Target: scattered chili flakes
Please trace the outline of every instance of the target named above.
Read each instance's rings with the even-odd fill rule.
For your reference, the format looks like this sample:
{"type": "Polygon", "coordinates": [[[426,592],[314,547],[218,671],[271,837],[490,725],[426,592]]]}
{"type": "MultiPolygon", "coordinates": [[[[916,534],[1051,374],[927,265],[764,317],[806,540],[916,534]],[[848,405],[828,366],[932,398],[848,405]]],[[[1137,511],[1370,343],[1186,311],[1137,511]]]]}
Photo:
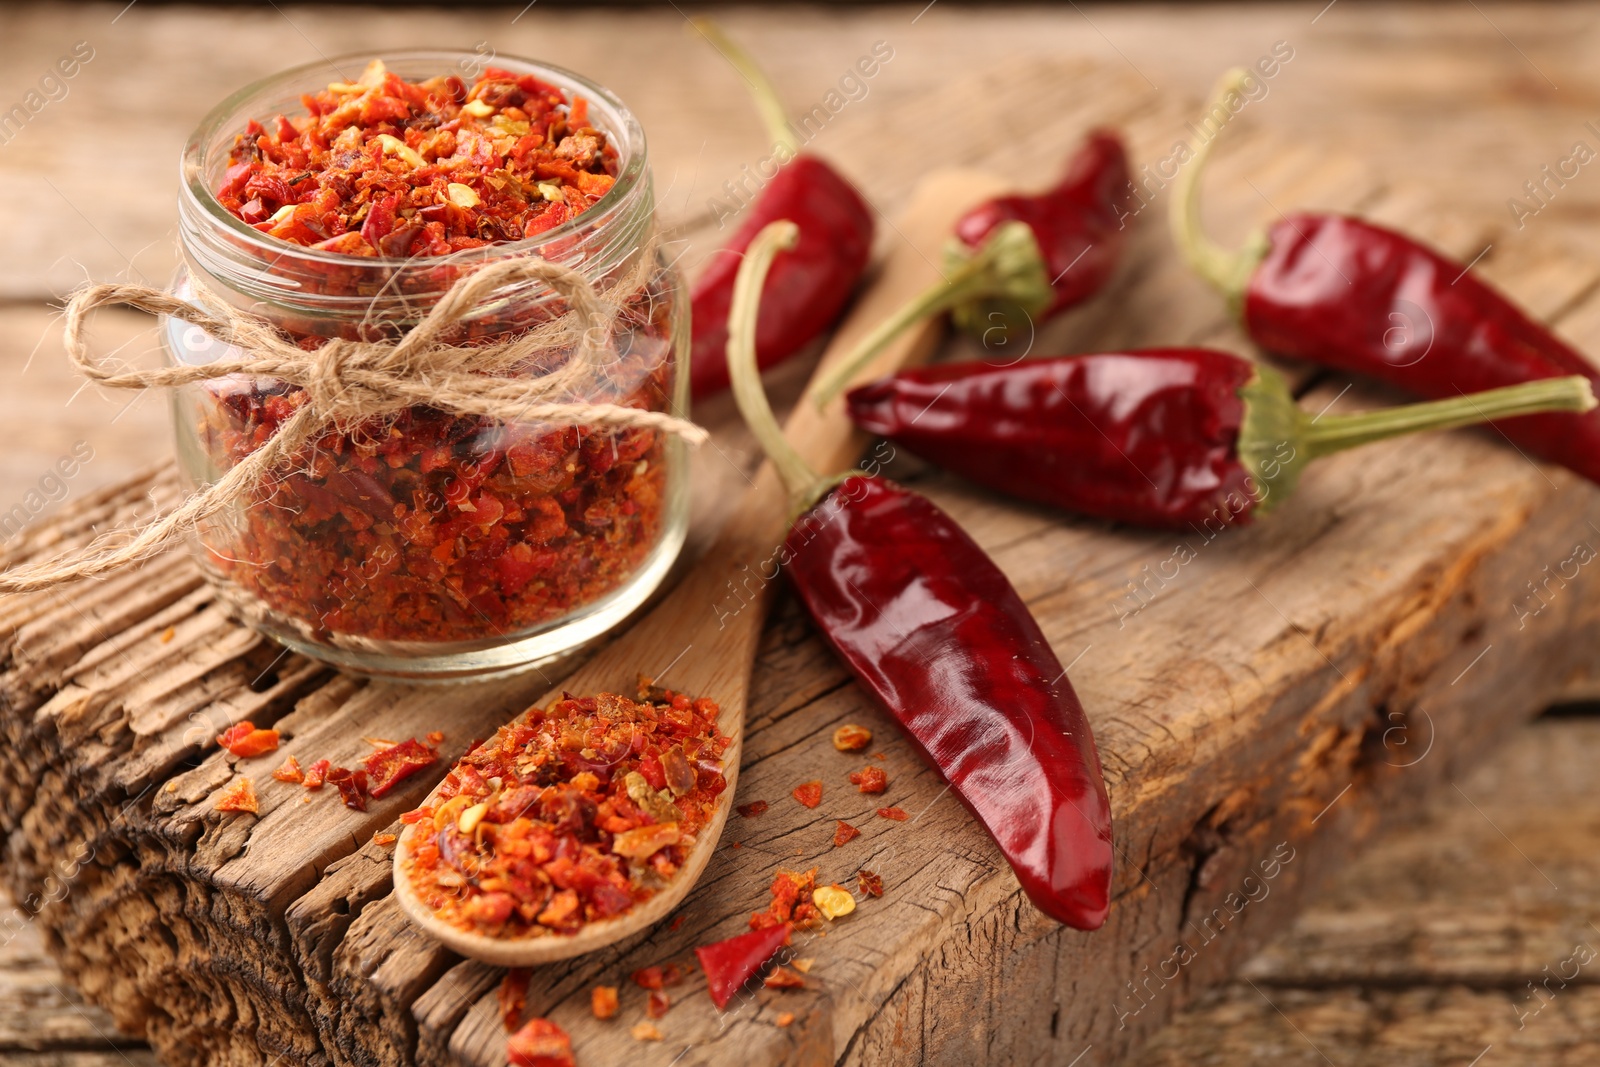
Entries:
{"type": "Polygon", "coordinates": [[[878,752],[873,754],[872,758],[882,761],[885,761],[887,758],[886,754],[882,752],[878,752]]]}
{"type": "Polygon", "coordinates": [[[807,808],[815,808],[820,804],[823,788],[821,781],[809,781],[798,786],[793,790],[792,794],[797,801],[807,808]]]}
{"type": "Polygon", "coordinates": [[[430,731],[426,736],[426,740],[429,746],[438,747],[444,740],[446,735],[441,731],[430,731]]]}
{"type": "Polygon", "coordinates": [[[243,721],[225,731],[216,738],[218,744],[237,758],[253,758],[276,750],[279,746],[279,732],[275,730],[258,730],[250,721],[243,721]]]}
{"type": "Polygon", "coordinates": [[[397,840],[397,836],[393,834],[380,832],[374,834],[373,843],[381,847],[387,847],[394,844],[397,840]]]}
{"type": "Polygon", "coordinates": [[[683,913],[679,913],[673,918],[669,924],[669,931],[674,932],[678,930],[685,921],[686,917],[683,913]]]}
{"type": "Polygon", "coordinates": [[[326,781],[335,785],[345,806],[353,810],[363,812],[367,811],[367,776],[365,771],[336,767],[327,772],[326,781]]]}
{"type": "Polygon", "coordinates": [[[305,771],[303,785],[307,790],[318,790],[322,788],[326,781],[331,768],[331,762],[325,758],[313,762],[311,766],[305,771]]]}
{"type": "Polygon", "coordinates": [[[273,772],[272,776],[275,780],[295,784],[303,783],[305,777],[298,761],[293,755],[288,755],[281,766],[273,772]]]}
{"type": "Polygon", "coordinates": [[[240,778],[222,793],[214,807],[219,812],[241,812],[255,814],[259,814],[259,803],[251,778],[240,778]]]}
{"type": "Polygon", "coordinates": [[[740,816],[746,818],[751,818],[759,816],[763,814],[769,809],[769,804],[765,801],[760,800],[744,805],[739,805],[736,809],[740,816]]]}
{"type": "Polygon", "coordinates": [[[795,1016],[793,1012],[780,1012],[775,1019],[775,1024],[781,1028],[785,1028],[789,1026],[794,1022],[795,1016]]]}
{"type": "Polygon", "coordinates": [[[662,1041],[662,1035],[658,1028],[648,1022],[640,1022],[630,1027],[630,1035],[637,1041],[662,1041]]]}
{"type": "Polygon", "coordinates": [[[833,841],[834,848],[842,846],[860,835],[862,831],[839,819],[833,841]]]}
{"type": "Polygon", "coordinates": [[[614,986],[596,986],[591,992],[591,1011],[595,1018],[602,1020],[607,1020],[616,1016],[619,1009],[619,1001],[618,988],[614,986]]]}
{"type": "Polygon", "coordinates": [[[753,914],[749,922],[751,929],[758,930],[791,923],[797,928],[807,928],[816,924],[821,915],[810,899],[818,869],[814,867],[805,872],[779,871],[770,889],[772,900],[766,911],[753,914]]]}
{"type": "Polygon", "coordinates": [[[437,752],[414,739],[410,739],[373,753],[364,762],[367,774],[371,783],[369,790],[371,797],[378,798],[385,796],[402,781],[438,761],[437,752]]]}
{"type": "Polygon", "coordinates": [[[832,920],[851,913],[855,910],[856,904],[854,896],[838,884],[816,888],[813,893],[813,901],[818,909],[827,919],[832,920]]]}
{"type": "Polygon", "coordinates": [[[906,821],[909,817],[908,813],[898,807],[879,808],[876,813],[884,818],[896,821],[906,821]]]}
{"type": "Polygon", "coordinates": [[[864,895],[876,898],[882,897],[884,890],[883,880],[879,874],[863,868],[858,873],[857,879],[859,887],[864,895]]]}
{"type": "Polygon", "coordinates": [[[661,1019],[671,1007],[671,995],[659,990],[649,992],[647,1001],[646,1012],[651,1019],[661,1019]]]}
{"type": "Polygon", "coordinates": [[[165,644],[169,643],[176,637],[176,630],[175,626],[169,626],[164,630],[160,636],[160,643],[165,644]]]}
{"type": "MultiPolygon", "coordinates": [[[[664,692],[661,702],[637,702],[613,693],[587,698],[566,696],[507,725],[457,763],[439,787],[429,833],[412,833],[403,846],[404,873],[420,900],[453,926],[488,936],[514,938],[574,933],[587,923],[619,916],[653,895],[674,876],[715,811],[716,799],[726,788],[721,759],[730,742],[716,727],[719,710],[713,701],[664,692]],[[662,757],[676,749],[693,774],[693,786],[674,796],[662,757]]],[[[662,982],[681,979],[681,968],[662,969],[662,982]]]]}
{"type": "Polygon", "coordinates": [[[639,969],[632,974],[632,981],[642,989],[654,991],[661,990],[666,983],[664,969],[660,966],[653,965],[639,969]]]}
{"type": "Polygon", "coordinates": [[[884,792],[888,783],[886,772],[881,768],[869,766],[859,771],[849,773],[848,780],[853,784],[858,785],[860,792],[864,794],[876,794],[884,792]]]}
{"type": "Polygon", "coordinates": [[[526,1006],[527,994],[532,972],[526,968],[513,968],[506,973],[499,987],[497,996],[499,1010],[504,1028],[509,1032],[517,1030],[526,1006]]]}
{"type": "Polygon", "coordinates": [[[797,958],[791,961],[791,965],[796,970],[803,974],[808,974],[815,962],[813,958],[797,958]]]}
{"type": "Polygon", "coordinates": [[[805,982],[800,974],[784,966],[778,966],[765,978],[763,984],[768,988],[779,989],[804,988],[805,982]]]}
{"type": "Polygon", "coordinates": [[[561,1027],[547,1019],[534,1018],[509,1038],[507,1045],[508,1067],[575,1067],[570,1038],[561,1027]]]}
{"type": "Polygon", "coordinates": [[[873,735],[867,728],[854,724],[845,724],[837,728],[832,735],[832,744],[840,752],[858,751],[870,744],[873,735]]]}

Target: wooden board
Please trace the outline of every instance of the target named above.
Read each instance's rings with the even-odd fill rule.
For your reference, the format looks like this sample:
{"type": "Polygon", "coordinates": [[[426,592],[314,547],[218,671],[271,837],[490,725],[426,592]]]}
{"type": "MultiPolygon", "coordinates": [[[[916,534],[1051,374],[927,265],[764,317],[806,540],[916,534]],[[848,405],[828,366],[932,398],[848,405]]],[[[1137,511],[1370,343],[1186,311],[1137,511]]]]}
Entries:
{"type": "MultiPolygon", "coordinates": [[[[774,802],[769,815],[733,830],[676,930],[660,929],[597,959],[539,973],[532,1004],[571,1027],[590,1061],[890,1062],[1115,1061],[1195,993],[1222,981],[1360,841],[1555,696],[1593,686],[1594,578],[1585,572],[1524,630],[1509,606],[1599,518],[1594,491],[1557,472],[1537,470],[1483,435],[1457,434],[1328,460],[1272,523],[1203,545],[1136,615],[1118,620],[1129,587],[1173,557],[1175,541],[1011,506],[905,461],[896,472],[926,489],[987,547],[1033,606],[1072,673],[1102,742],[1124,856],[1112,922],[1095,936],[1059,931],[1029,911],[986,840],[848,683],[789,603],[769,627],[755,677],[741,794],[774,802]],[[865,864],[883,873],[890,891],[810,945],[813,989],[758,997],[732,1043],[702,993],[686,987],[652,1046],[584,1018],[586,989],[739,929],[777,868],[815,863],[836,879],[865,864]],[[830,820],[865,815],[825,737],[846,719],[872,724],[884,743],[893,801],[918,815],[904,826],[864,819],[867,835],[834,854],[830,820]],[[1206,920],[1284,840],[1300,849],[1260,906],[1249,906],[1171,982],[1128,1000],[1190,922],[1206,920]],[[1396,743],[1429,722],[1437,735],[1432,759],[1407,767],[1396,743]],[[820,775],[829,785],[820,816],[783,799],[794,783],[820,775]]],[[[219,823],[207,800],[233,773],[205,742],[231,720],[278,721],[295,750],[347,760],[363,750],[359,737],[447,729],[454,750],[511,712],[541,681],[487,687],[441,713],[436,694],[345,682],[242,633],[222,618],[182,559],[78,591],[0,604],[3,823],[8,881],[32,893],[62,856],[87,858],[41,923],[68,976],[172,1062],[497,1063],[493,970],[454,959],[407,928],[388,899],[388,857],[369,841],[416,797],[398,794],[365,817],[314,803],[302,818],[219,823]]],[[[1235,235],[1278,205],[1360,208],[1429,236],[1465,259],[1494,242],[1481,267],[1582,344],[1600,349],[1594,261],[1567,254],[1557,217],[1585,202],[1580,189],[1510,240],[1501,214],[1464,210],[1446,192],[1489,151],[1428,159],[1413,125],[1351,135],[1386,99],[1380,86],[1444,75],[1493,116],[1546,99],[1474,14],[1446,14],[1433,28],[1466,37],[1458,55],[1392,63],[1417,28],[1361,59],[1370,105],[1339,121],[1323,106],[1332,77],[1307,34],[1351,35],[1342,4],[1310,30],[1300,9],[1250,9],[1225,25],[1171,18],[1153,55],[1118,58],[1132,24],[1095,10],[1092,22],[1011,14],[949,23],[944,9],[818,15],[812,22],[735,20],[802,104],[876,38],[907,41],[863,108],[843,113],[819,141],[892,213],[917,174],[952,151],[928,130],[961,129],[961,154],[1026,173],[1055,167],[1063,145],[1093,121],[1128,125],[1139,159],[1161,159],[1182,131],[1186,105],[1223,61],[1250,60],[1290,25],[1305,60],[1219,158],[1212,184],[1216,227],[1235,235]],[[1453,180],[1420,196],[1402,175],[1453,180]]],[[[193,85],[233,84],[315,39],[331,52],[489,30],[510,13],[416,14],[364,26],[365,15],[291,8],[290,15],[141,8],[57,109],[0,157],[44,204],[54,183],[67,206],[4,220],[20,243],[1,282],[15,301],[43,298],[61,275],[43,269],[65,244],[99,277],[128,269],[107,247],[158,251],[169,214],[147,156],[174,152],[195,116],[176,112],[133,136],[113,119],[168,87],[151,69],[182,71],[184,108],[207,105],[193,85]],[[109,141],[125,148],[131,195],[89,215],[78,146],[109,141]],[[195,53],[197,36],[239,43],[195,53]]],[[[676,15],[638,13],[613,51],[596,50],[592,16],[536,11],[509,36],[518,51],[554,51],[641,102],[664,189],[736,169],[759,139],[729,76],[680,39],[676,15]]],[[[1172,260],[1154,208],[1110,297],[1040,334],[1039,349],[1200,341],[1239,345],[1217,306],[1172,260]]],[[[724,403],[701,411],[720,447],[697,460],[700,544],[752,461],[724,403]]],[[[0,47],[24,69],[77,29],[38,7],[0,47]]],[[[105,498],[79,494],[69,524],[135,513],[146,498],[142,483],[105,498]]],[[[1392,398],[1301,375],[1309,404],[1351,407],[1392,398]]],[[[713,238],[699,194],[662,197],[689,237],[713,238]]],[[[1535,32],[1563,55],[1581,55],[1582,29],[1557,11],[1535,32]]],[[[623,1018],[638,1018],[642,992],[629,991],[623,1018]]]]}

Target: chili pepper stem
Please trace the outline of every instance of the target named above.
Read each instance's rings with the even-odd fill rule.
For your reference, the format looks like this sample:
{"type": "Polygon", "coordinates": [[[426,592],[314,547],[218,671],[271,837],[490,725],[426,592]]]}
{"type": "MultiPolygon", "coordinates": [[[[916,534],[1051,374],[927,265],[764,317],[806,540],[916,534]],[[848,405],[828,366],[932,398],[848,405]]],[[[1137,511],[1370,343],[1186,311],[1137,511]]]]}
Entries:
{"type": "Polygon", "coordinates": [[[774,145],[786,150],[790,159],[799,154],[800,144],[791,127],[775,86],[765,72],[748,52],[730,38],[712,18],[701,16],[690,19],[691,24],[715,49],[721,53],[748,83],[755,103],[774,145]]]}
{"type": "Polygon", "coordinates": [[[756,355],[756,335],[761,295],[772,261],[780,251],[792,249],[798,239],[799,227],[790,220],[777,220],[764,227],[750,243],[737,273],[728,320],[727,356],[732,389],[738,409],[789,492],[794,512],[806,511],[839,481],[823,477],[810,467],[786,439],[776,419],[762,385],[756,355]]]}
{"type": "Polygon", "coordinates": [[[1237,446],[1240,461],[1257,482],[1258,512],[1265,512],[1290,493],[1309,460],[1381,440],[1423,431],[1452,429],[1513,417],[1556,411],[1582,413],[1596,408],[1596,398],[1589,380],[1581,376],[1550,378],[1445,399],[1347,415],[1308,415],[1296,405],[1282,376],[1262,366],[1254,379],[1240,390],[1247,407],[1237,446]]]}
{"type": "Polygon", "coordinates": [[[863,339],[821,385],[814,396],[819,410],[831,403],[869,363],[906,329],[927,317],[984,300],[1002,299],[1014,302],[1030,315],[1046,309],[1051,301],[1051,291],[1037,239],[1026,223],[1013,220],[996,227],[976,251],[951,251],[946,260],[956,264],[946,277],[907,302],[863,339]]]}
{"type": "MultiPolygon", "coordinates": [[[[1238,251],[1229,251],[1214,243],[1204,231],[1201,219],[1199,190],[1201,175],[1212,147],[1223,131],[1221,125],[1209,138],[1199,143],[1193,157],[1179,175],[1171,204],[1169,218],[1174,242],[1193,270],[1222,294],[1236,314],[1242,310],[1243,296],[1251,275],[1268,250],[1266,233],[1259,231],[1251,235],[1238,251]]],[[[1235,112],[1228,105],[1229,98],[1239,96],[1251,73],[1243,68],[1233,68],[1224,74],[1214,91],[1205,115],[1225,114],[1231,117],[1235,112]]]]}

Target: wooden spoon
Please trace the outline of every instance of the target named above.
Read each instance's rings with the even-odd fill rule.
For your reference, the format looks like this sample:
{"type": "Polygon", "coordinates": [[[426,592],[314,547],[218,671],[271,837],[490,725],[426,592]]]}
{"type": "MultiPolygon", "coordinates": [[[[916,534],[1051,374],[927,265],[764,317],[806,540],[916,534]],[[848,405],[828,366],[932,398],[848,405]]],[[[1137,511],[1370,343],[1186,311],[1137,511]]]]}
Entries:
{"type": "MultiPolygon", "coordinates": [[[[787,532],[788,509],[785,492],[770,464],[765,464],[717,540],[682,582],[641,620],[534,705],[544,707],[565,691],[581,696],[613,691],[631,696],[641,672],[676,691],[717,701],[721,712],[719,727],[733,741],[723,758],[727,787],[677,875],[656,895],[616,918],[588,923],[576,933],[501,939],[471,933],[441,920],[413,892],[406,868],[414,827],[406,827],[395,850],[394,891],[409,917],[425,931],[460,954],[502,966],[526,966],[554,961],[593,951],[652,925],[676,908],[693,886],[712,855],[732,805],[741,756],[744,714],[754,655],[776,581],[761,581],[762,567],[787,532]]],[[[819,413],[810,398],[818,380],[874,325],[938,279],[943,244],[960,214],[974,203],[1004,191],[997,178],[978,172],[940,171],[922,180],[903,219],[890,230],[890,250],[880,276],[861,298],[832,341],[811,384],[786,426],[786,436],[812,467],[823,473],[841,472],[856,463],[867,441],[848,421],[841,398],[819,413]]],[[[942,322],[933,320],[907,333],[878,357],[862,380],[926,359],[942,335],[942,322]]]]}

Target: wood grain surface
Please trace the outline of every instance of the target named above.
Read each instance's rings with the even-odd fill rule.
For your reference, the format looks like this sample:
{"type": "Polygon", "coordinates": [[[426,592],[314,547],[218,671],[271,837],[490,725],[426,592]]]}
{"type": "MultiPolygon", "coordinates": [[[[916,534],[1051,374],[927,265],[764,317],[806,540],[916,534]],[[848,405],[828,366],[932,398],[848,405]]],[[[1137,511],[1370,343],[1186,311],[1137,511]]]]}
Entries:
{"type": "MultiPolygon", "coordinates": [[[[768,816],[732,828],[677,930],[662,928],[594,959],[537,973],[530,1003],[573,1029],[581,1053],[622,1048],[638,1062],[1118,1062],[1185,1002],[1222,982],[1379,828],[1399,822],[1551,699],[1594,688],[1595,578],[1585,572],[1521,627],[1515,605],[1600,519],[1595,492],[1476,433],[1381,446],[1324,462],[1272,522],[1206,543],[1170,578],[1175,541],[1013,506],[902,459],[893,471],[927,490],[989,549],[1034,609],[1073,677],[1101,740],[1124,854],[1112,923],[1095,936],[1053,929],[1028,909],[985,837],[848,682],[789,603],[766,630],[754,678],[741,795],[774,803],[768,816]],[[818,864],[829,881],[871,865],[890,889],[803,950],[817,959],[806,991],[758,996],[736,1045],[692,985],[660,1025],[666,1041],[638,1046],[584,1017],[587,988],[740,929],[778,867],[818,864]],[[847,719],[872,725],[883,744],[894,802],[918,815],[907,825],[868,819],[826,734],[847,719]],[[1167,979],[1150,981],[1194,928],[1219,930],[1167,979]],[[1230,914],[1285,843],[1297,851],[1270,879],[1271,894],[1230,914]],[[818,776],[829,785],[816,814],[785,801],[792,784],[818,776]],[[866,835],[834,854],[831,819],[861,820],[866,835]]],[[[365,749],[359,738],[447,729],[450,754],[515,711],[539,681],[482,688],[442,712],[435,694],[337,679],[240,631],[223,617],[186,561],[174,558],[96,586],[0,604],[6,671],[0,678],[0,820],[11,886],[35,894],[63,857],[85,857],[38,925],[69,979],[172,1063],[495,1063],[502,1049],[490,969],[455,959],[402,922],[388,893],[388,855],[369,840],[432,783],[389,798],[365,817],[321,804],[221,822],[207,800],[237,773],[207,739],[232,720],[278,721],[292,750],[349,761],[365,749]]],[[[1233,236],[1291,206],[1359,209],[1422,234],[1481,269],[1581,346],[1600,350],[1597,258],[1588,249],[1597,197],[1575,178],[1518,228],[1504,201],[1569,150],[1598,106],[1590,67],[1597,29],[1585,9],[1536,6],[1371,7],[1345,2],[1318,13],[1309,5],[1056,11],[919,7],[727,15],[804,112],[877,40],[892,42],[896,58],[829,122],[814,147],[837,160],[892,218],[920,173],[952,161],[1022,176],[1053,170],[1070,139],[1097,121],[1125,125],[1140,161],[1164,159],[1216,70],[1291,42],[1295,55],[1233,132],[1209,182],[1213,227],[1233,236]]],[[[149,482],[106,490],[164,448],[160,399],[81,398],[67,406],[46,304],[84,276],[165,278],[170,269],[174,157],[200,113],[241,81],[317,55],[445,39],[558,58],[634,100],[651,136],[666,219],[681,227],[689,268],[717,236],[709,196],[762,152],[758,127],[733,74],[683,33],[678,13],[475,9],[452,12],[288,7],[281,10],[92,6],[12,8],[1,70],[41,72],[77,40],[93,40],[96,58],[0,152],[8,191],[0,206],[0,321],[9,450],[1,471],[19,502],[75,440],[89,439],[96,455],[69,484],[68,527],[46,526],[42,506],[12,552],[147,509],[149,482]]],[[[1168,252],[1157,193],[1109,297],[1039,334],[1036,350],[1198,341],[1245,349],[1219,308],[1168,252]]],[[[724,401],[697,413],[719,438],[696,463],[697,544],[704,545],[754,460],[724,401]]],[[[1308,404],[1349,409],[1393,399],[1368,385],[1298,374],[1308,404]]],[[[137,319],[108,316],[99,327],[108,344],[142,345],[137,319]]],[[[776,392],[792,397],[805,367],[780,374],[776,392]]],[[[624,1022],[640,1017],[640,991],[624,993],[624,1022]]]]}

